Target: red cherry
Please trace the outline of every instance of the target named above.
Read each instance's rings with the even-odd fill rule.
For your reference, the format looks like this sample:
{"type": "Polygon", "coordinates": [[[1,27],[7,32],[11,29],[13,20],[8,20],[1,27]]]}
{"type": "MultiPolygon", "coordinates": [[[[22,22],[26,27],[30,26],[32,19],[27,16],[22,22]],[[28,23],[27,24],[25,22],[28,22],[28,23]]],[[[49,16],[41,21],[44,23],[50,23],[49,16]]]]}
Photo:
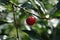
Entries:
{"type": "Polygon", "coordinates": [[[33,25],[34,24],[36,20],[35,18],[36,17],[30,16],[26,19],[26,23],[29,25],[33,25]]]}

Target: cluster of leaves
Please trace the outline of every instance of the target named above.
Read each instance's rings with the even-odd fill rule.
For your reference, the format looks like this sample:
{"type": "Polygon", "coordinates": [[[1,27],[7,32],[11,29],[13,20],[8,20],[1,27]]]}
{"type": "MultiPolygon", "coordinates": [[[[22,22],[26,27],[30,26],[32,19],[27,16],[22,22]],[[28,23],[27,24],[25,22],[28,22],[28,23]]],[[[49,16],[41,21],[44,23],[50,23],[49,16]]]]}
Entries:
{"type": "Polygon", "coordinates": [[[59,36],[60,38],[60,30],[59,32],[60,28],[59,25],[60,27],[60,1],[58,1],[58,2],[54,4],[52,0],[51,1],[49,0],[22,0],[24,1],[20,0],[0,0],[1,11],[0,12],[0,20],[1,18],[0,23],[0,27],[1,25],[0,30],[1,30],[0,34],[2,35],[6,35],[9,36],[5,39],[2,40],[17,40],[17,34],[19,36],[19,40],[60,40],[59,36]],[[27,25],[26,22],[25,22],[28,16],[32,16],[36,17],[36,23],[30,28],[31,27],[27,25]],[[55,20],[55,22],[50,21],[52,20],[55,20]],[[16,29],[17,27],[18,29],[17,31],[16,29]],[[18,34],[17,32],[18,31],[18,34]]]}

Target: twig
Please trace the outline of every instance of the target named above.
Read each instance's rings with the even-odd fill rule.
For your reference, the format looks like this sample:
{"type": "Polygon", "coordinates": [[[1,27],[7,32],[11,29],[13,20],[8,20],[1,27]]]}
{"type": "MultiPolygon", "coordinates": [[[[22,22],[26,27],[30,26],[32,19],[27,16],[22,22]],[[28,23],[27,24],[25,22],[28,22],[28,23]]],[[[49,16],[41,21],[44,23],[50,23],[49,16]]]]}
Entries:
{"type": "Polygon", "coordinates": [[[17,25],[16,20],[16,16],[14,8],[14,5],[12,5],[13,9],[14,14],[13,12],[14,22],[14,24],[16,28],[17,36],[17,40],[19,40],[18,28],[17,25]]]}
{"type": "MultiPolygon", "coordinates": [[[[34,15],[40,19],[48,19],[46,20],[51,19],[51,18],[42,18],[32,13],[31,13],[24,8],[26,7],[21,7],[17,5],[11,1],[7,1],[16,7],[21,8],[25,11],[33,15],[34,15]]],[[[60,17],[53,17],[53,18],[57,18],[60,19],[60,17]]]]}

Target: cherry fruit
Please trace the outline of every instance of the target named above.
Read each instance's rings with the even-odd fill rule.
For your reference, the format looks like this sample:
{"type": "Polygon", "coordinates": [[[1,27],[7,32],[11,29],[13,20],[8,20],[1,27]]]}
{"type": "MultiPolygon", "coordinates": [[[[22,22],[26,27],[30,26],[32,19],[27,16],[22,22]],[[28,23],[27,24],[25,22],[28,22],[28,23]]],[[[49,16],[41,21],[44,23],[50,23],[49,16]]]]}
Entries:
{"type": "Polygon", "coordinates": [[[32,16],[30,16],[26,19],[26,23],[29,25],[33,25],[36,21],[36,18],[32,16]]]}

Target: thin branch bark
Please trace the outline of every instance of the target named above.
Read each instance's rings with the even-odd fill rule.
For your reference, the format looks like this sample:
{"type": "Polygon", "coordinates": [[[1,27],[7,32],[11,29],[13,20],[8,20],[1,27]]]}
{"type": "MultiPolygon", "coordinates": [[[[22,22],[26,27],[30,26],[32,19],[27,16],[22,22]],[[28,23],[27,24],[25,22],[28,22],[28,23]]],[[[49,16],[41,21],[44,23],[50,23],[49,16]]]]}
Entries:
{"type": "MultiPolygon", "coordinates": [[[[31,14],[33,14],[29,12],[24,8],[19,6],[12,2],[9,2],[16,7],[21,8],[25,11],[31,14]]],[[[32,15],[34,15],[40,19],[52,19],[50,18],[41,18],[38,16],[34,14],[32,15]]],[[[60,17],[56,17],[54,18],[60,19],[60,17]]]]}
{"type": "MultiPolygon", "coordinates": [[[[25,11],[33,15],[34,15],[40,19],[48,19],[46,20],[50,19],[52,18],[40,18],[40,17],[36,15],[31,13],[28,11],[23,7],[21,7],[10,1],[11,2],[7,1],[16,7],[21,8],[25,11]]],[[[60,19],[60,17],[52,17],[55,18],[60,19]]]]}
{"type": "Polygon", "coordinates": [[[19,34],[17,25],[16,16],[14,8],[14,5],[12,5],[13,9],[13,14],[14,20],[14,24],[16,28],[17,36],[16,40],[19,40],[19,34]]]}

